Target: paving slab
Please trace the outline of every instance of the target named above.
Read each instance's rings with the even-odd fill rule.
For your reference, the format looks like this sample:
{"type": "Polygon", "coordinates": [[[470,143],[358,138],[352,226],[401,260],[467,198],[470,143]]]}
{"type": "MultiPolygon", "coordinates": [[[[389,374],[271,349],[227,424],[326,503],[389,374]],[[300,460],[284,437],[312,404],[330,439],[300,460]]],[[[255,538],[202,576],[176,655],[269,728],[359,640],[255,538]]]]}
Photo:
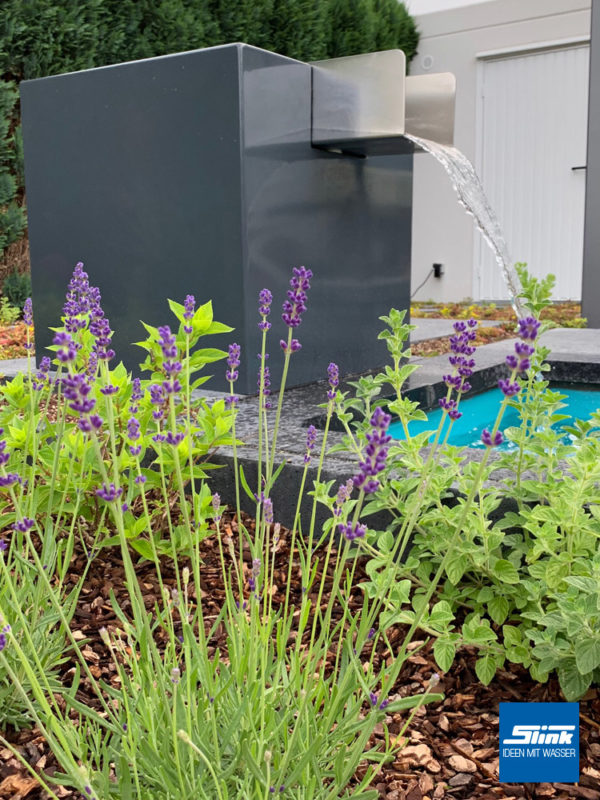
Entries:
{"type": "Polygon", "coordinates": [[[0,360],[0,377],[9,378],[13,378],[18,374],[27,372],[27,366],[28,358],[19,358],[15,359],[0,360]]]}
{"type": "MultiPolygon", "coordinates": [[[[417,342],[449,336],[454,333],[453,325],[457,320],[453,319],[437,318],[425,318],[417,317],[411,319],[410,324],[416,326],[416,330],[411,332],[410,340],[413,344],[417,342]]],[[[482,327],[492,327],[500,325],[505,321],[502,320],[480,320],[478,324],[482,327]]]]}

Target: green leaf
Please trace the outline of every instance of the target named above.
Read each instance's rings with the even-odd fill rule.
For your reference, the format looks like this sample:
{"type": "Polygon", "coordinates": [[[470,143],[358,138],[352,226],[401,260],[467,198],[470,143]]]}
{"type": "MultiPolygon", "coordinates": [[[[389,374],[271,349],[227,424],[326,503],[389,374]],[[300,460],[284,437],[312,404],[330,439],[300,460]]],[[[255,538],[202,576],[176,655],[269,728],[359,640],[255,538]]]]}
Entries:
{"type": "Polygon", "coordinates": [[[170,308],[173,314],[175,315],[179,322],[183,322],[184,318],[185,307],[181,304],[169,299],[168,302],[170,308]]]}
{"type": "Polygon", "coordinates": [[[515,584],[519,582],[519,573],[513,564],[507,560],[503,559],[498,559],[495,563],[493,568],[494,574],[502,583],[515,584]]]}
{"type": "Polygon", "coordinates": [[[489,615],[496,624],[502,625],[508,616],[509,608],[509,604],[506,598],[502,595],[498,595],[488,602],[487,607],[489,615]]]}
{"type": "Polygon", "coordinates": [[[444,699],[444,695],[438,693],[434,694],[430,693],[426,695],[425,694],[409,696],[389,703],[389,704],[386,708],[386,713],[391,713],[410,709],[420,705],[429,703],[440,702],[444,699]]]}
{"type": "Polygon", "coordinates": [[[578,576],[569,576],[564,578],[568,584],[578,589],[583,593],[596,594],[600,589],[598,583],[593,578],[578,576]]]}
{"type": "Polygon", "coordinates": [[[556,561],[552,561],[546,566],[545,577],[547,583],[550,588],[555,588],[560,585],[569,572],[569,564],[556,561]]]}
{"type": "Polygon", "coordinates": [[[463,576],[467,568],[467,559],[462,555],[451,557],[448,561],[445,568],[448,578],[452,584],[456,586],[463,576]]]}
{"type": "Polygon", "coordinates": [[[449,640],[441,637],[435,641],[433,649],[435,661],[439,667],[443,672],[447,672],[450,668],[454,660],[456,652],[456,644],[449,640]]]}
{"type": "Polygon", "coordinates": [[[446,601],[438,601],[433,607],[430,614],[428,624],[436,628],[445,628],[455,619],[450,604],[446,601]]]}
{"type": "Polygon", "coordinates": [[[482,683],[487,686],[492,680],[496,672],[496,660],[492,654],[487,654],[476,660],[475,669],[477,676],[482,683]]]}
{"type": "Polygon", "coordinates": [[[575,659],[565,659],[562,666],[557,670],[560,687],[567,701],[572,702],[578,700],[585,694],[591,683],[593,674],[589,672],[583,675],[579,672],[575,659]]]}
{"type": "Polygon", "coordinates": [[[154,560],[154,556],[152,548],[150,544],[147,540],[139,539],[134,539],[129,541],[130,546],[144,558],[150,561],[154,560]]]}
{"type": "Polygon", "coordinates": [[[502,630],[504,638],[504,644],[506,648],[520,645],[522,642],[522,635],[520,629],[514,626],[510,625],[504,625],[502,630]]]}
{"type": "Polygon", "coordinates": [[[194,332],[204,333],[213,322],[213,315],[212,302],[210,301],[197,309],[192,320],[192,325],[194,332]]]}
{"type": "Polygon", "coordinates": [[[590,673],[600,665],[600,640],[596,639],[584,638],[576,642],[575,647],[575,657],[578,670],[584,674],[590,673]]]}
{"type": "Polygon", "coordinates": [[[476,597],[476,603],[486,603],[493,599],[495,595],[494,590],[489,586],[483,586],[479,591],[476,597]]]}
{"type": "Polygon", "coordinates": [[[255,496],[250,487],[248,483],[242,466],[240,464],[239,469],[239,475],[241,484],[244,490],[249,498],[252,502],[256,502],[255,496]]]}

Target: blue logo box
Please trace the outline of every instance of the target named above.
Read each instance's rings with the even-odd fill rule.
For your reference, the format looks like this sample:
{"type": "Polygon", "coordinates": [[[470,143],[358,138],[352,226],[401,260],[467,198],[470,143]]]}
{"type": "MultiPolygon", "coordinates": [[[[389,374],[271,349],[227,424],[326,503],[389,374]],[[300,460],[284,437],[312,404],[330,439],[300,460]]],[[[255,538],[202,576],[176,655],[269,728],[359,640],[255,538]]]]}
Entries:
{"type": "Polygon", "coordinates": [[[527,703],[500,703],[500,719],[499,776],[500,782],[553,782],[574,783],[579,780],[579,703],[527,703]]]}

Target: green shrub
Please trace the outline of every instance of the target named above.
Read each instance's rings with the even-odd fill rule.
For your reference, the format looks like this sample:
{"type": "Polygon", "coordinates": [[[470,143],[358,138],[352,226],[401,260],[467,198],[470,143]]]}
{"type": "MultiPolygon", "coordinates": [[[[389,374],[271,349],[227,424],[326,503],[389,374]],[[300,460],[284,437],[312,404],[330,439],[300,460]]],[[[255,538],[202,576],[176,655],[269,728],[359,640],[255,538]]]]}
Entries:
{"type": "MultiPolygon", "coordinates": [[[[600,682],[600,411],[566,429],[571,442],[563,442],[564,431],[555,428],[563,419],[564,397],[543,379],[549,350],[538,343],[519,374],[516,355],[506,358],[513,374],[491,434],[511,443],[511,449],[490,461],[492,446],[487,443],[481,461],[468,461],[464,448],[447,445],[453,414],[460,414],[461,390],[451,389],[453,375],[444,376],[449,389],[438,430],[409,435],[412,420],[426,420],[426,414],[402,394],[402,386],[417,365],[400,363],[411,354],[403,348],[412,326],[403,324],[404,312],[393,311],[382,319],[388,327],[379,337],[385,339],[395,364],[378,376],[360,379],[355,385],[357,396],[341,399],[336,410],[347,431],[346,443],[339,448],[353,452],[364,442],[366,423],[376,398],[386,385],[393,387],[396,397],[383,403],[403,422],[407,436],[390,447],[387,467],[376,495],[364,509],[367,515],[387,509],[394,520],[384,532],[369,531],[368,542],[379,550],[366,569],[371,579],[364,589],[372,593],[388,579],[387,557],[405,558],[402,577],[413,582],[412,608],[391,607],[386,624],[407,623],[437,637],[433,651],[440,669],[448,671],[462,646],[477,648],[476,674],[487,685],[506,661],[526,667],[534,680],[544,682],[554,670],[566,700],[578,700],[593,683],[600,682]],[[520,425],[501,429],[502,415],[509,406],[519,412],[520,425]],[[517,505],[515,510],[499,511],[502,500],[509,498],[517,505]],[[497,469],[503,477],[502,484],[490,480],[497,469]],[[435,596],[431,587],[441,585],[435,596]]],[[[536,319],[550,302],[554,281],[553,275],[539,280],[528,275],[524,265],[517,265],[525,308],[536,319]]],[[[454,378],[464,366],[465,356],[452,355],[454,378]]],[[[532,336],[518,347],[532,347],[532,336]]],[[[464,342],[457,342],[457,353],[464,353],[464,342]]],[[[463,325],[455,322],[456,340],[463,325]]],[[[542,332],[553,324],[541,323],[542,332]]]]}
{"type": "Polygon", "coordinates": [[[28,274],[19,273],[15,270],[6,277],[2,289],[3,296],[11,305],[22,311],[27,298],[31,296],[31,280],[28,274]]]}
{"type": "Polygon", "coordinates": [[[20,237],[26,225],[24,210],[18,205],[17,198],[22,185],[22,166],[20,142],[20,132],[17,128],[15,110],[18,93],[16,87],[12,82],[0,81],[0,255],[5,248],[20,237]]]}

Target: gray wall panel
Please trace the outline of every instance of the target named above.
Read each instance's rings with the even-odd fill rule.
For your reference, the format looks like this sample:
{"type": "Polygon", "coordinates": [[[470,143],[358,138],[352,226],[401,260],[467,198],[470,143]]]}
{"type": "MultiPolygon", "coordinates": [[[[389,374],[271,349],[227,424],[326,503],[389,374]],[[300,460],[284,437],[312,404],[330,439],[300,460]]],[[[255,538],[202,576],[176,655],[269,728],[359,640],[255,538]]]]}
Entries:
{"type": "MultiPolygon", "coordinates": [[[[216,318],[237,328],[231,339],[219,336],[221,347],[234,338],[243,346],[244,356],[238,389],[246,394],[255,391],[259,339],[256,295],[262,287],[271,288],[275,296],[270,351],[275,383],[281,358],[278,342],[284,334],[280,313],[292,267],[304,264],[315,273],[304,324],[297,332],[304,349],[294,357],[291,383],[300,384],[324,377],[329,360],[337,361],[343,374],[366,370],[384,363],[386,348],[375,338],[382,325],[377,318],[392,306],[408,307],[409,299],[412,156],[390,156],[365,159],[322,152],[310,147],[311,68],[306,64],[243,45],[232,45],[27,82],[22,85],[23,113],[34,298],[38,356],[49,339],[43,332],[59,318],[67,281],[76,261],[83,260],[94,284],[99,285],[115,337],[116,354],[132,369],[141,359],[141,351],[128,345],[144,336],[138,319],[157,325],[171,321],[166,297],[182,302],[187,292],[195,294],[198,302],[213,299],[216,318]]],[[[225,388],[221,364],[210,387],[225,388]]]]}

